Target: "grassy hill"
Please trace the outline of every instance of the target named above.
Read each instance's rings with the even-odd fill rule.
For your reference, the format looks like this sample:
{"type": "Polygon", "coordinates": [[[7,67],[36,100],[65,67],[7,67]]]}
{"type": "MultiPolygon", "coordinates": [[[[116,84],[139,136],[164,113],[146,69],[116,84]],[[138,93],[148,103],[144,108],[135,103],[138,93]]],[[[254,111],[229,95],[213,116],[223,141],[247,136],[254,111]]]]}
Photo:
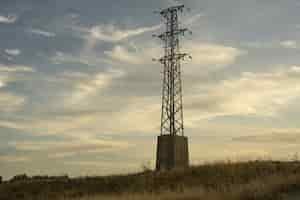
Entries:
{"type": "Polygon", "coordinates": [[[111,199],[141,199],[145,200],[164,199],[174,199],[179,200],[187,199],[192,200],[196,199],[215,200],[224,199],[228,200],[232,199],[255,200],[271,200],[284,199],[285,194],[291,194],[300,190],[300,162],[250,161],[252,162],[234,163],[217,163],[191,167],[186,170],[176,170],[168,172],[153,172],[149,170],[140,173],[125,175],[98,177],[84,177],[71,179],[66,176],[62,177],[49,177],[35,176],[37,177],[18,176],[11,180],[0,184],[0,200],[31,199],[29,200],[42,199],[44,200],[65,199],[71,200],[76,199],[84,200],[111,199]]]}

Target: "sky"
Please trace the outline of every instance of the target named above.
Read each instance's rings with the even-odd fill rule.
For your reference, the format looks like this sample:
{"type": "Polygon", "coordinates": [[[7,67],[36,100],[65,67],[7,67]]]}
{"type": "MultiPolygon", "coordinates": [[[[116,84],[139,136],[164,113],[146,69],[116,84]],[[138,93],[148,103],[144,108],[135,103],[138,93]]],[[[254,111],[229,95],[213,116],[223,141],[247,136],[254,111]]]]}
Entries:
{"type": "MultiPolygon", "coordinates": [[[[25,173],[32,176],[38,174],[79,176],[94,175],[119,174],[139,171],[143,165],[155,166],[156,137],[160,134],[160,122],[162,66],[151,59],[162,56],[161,42],[151,36],[164,31],[161,19],[154,11],[179,3],[171,0],[42,0],[0,0],[0,176],[8,179],[17,174],[25,173]]],[[[224,160],[278,159],[287,160],[294,159],[300,148],[300,124],[298,118],[300,114],[300,2],[296,0],[187,0],[179,2],[192,9],[180,16],[181,26],[191,29],[193,34],[181,39],[182,52],[190,53],[194,60],[182,62],[184,116],[185,134],[189,139],[189,145],[191,165],[224,160]]]]}

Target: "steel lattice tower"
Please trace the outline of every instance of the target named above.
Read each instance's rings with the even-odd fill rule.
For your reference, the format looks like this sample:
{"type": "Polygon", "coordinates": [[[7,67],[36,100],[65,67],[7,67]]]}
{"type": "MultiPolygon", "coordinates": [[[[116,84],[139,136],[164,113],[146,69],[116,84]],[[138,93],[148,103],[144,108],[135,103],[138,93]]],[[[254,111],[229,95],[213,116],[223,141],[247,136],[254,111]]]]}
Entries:
{"type": "Polygon", "coordinates": [[[158,137],[157,154],[157,159],[156,166],[157,170],[171,169],[181,167],[188,167],[188,143],[187,139],[184,135],[183,110],[182,93],[181,66],[180,61],[185,59],[188,55],[188,54],[180,52],[180,47],[179,40],[180,36],[184,36],[188,29],[179,27],[179,14],[183,12],[184,5],[178,5],[161,10],[159,13],[162,17],[164,21],[166,29],[162,34],[156,36],[162,40],[164,44],[164,56],[157,60],[163,65],[163,77],[162,96],[161,127],[160,136],[158,137]]]}
{"type": "Polygon", "coordinates": [[[161,122],[161,135],[184,135],[183,113],[182,96],[181,66],[180,61],[185,58],[188,54],[180,52],[179,37],[184,35],[188,29],[179,27],[178,16],[179,12],[183,12],[184,5],[180,5],[178,6],[170,7],[163,10],[158,13],[163,17],[166,27],[166,31],[158,36],[164,43],[164,56],[158,60],[164,65],[163,74],[162,99],[161,122]]]}

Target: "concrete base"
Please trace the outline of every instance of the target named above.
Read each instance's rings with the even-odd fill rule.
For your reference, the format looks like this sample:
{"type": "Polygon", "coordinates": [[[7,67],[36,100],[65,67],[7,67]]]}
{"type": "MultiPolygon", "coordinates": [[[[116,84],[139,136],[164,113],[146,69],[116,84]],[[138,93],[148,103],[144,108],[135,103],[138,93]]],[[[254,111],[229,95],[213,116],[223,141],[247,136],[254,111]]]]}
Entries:
{"type": "Polygon", "coordinates": [[[188,141],[187,137],[183,136],[163,135],[159,136],[158,135],[157,150],[156,170],[169,170],[179,168],[187,168],[189,165],[188,141]]]}

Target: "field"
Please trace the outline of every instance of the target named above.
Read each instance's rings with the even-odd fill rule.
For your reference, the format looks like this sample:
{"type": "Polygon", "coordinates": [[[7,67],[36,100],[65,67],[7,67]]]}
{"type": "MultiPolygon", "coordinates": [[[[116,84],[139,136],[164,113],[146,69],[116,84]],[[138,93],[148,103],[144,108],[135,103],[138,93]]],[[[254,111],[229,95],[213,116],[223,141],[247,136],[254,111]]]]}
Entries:
{"type": "Polygon", "coordinates": [[[186,170],[176,170],[168,172],[155,172],[146,169],[142,172],[134,174],[102,177],[83,177],[79,178],[57,177],[32,177],[20,176],[10,181],[5,182],[0,185],[0,200],[30,199],[31,200],[39,199],[52,200],[94,200],[107,199],[112,200],[116,199],[133,200],[141,199],[146,200],[163,199],[170,200],[182,200],[186,199],[191,200],[197,199],[204,200],[219,200],[223,199],[230,200],[280,200],[278,199],[290,200],[299,199],[295,197],[300,189],[300,162],[250,161],[252,162],[234,163],[217,163],[191,167],[186,170]]]}

